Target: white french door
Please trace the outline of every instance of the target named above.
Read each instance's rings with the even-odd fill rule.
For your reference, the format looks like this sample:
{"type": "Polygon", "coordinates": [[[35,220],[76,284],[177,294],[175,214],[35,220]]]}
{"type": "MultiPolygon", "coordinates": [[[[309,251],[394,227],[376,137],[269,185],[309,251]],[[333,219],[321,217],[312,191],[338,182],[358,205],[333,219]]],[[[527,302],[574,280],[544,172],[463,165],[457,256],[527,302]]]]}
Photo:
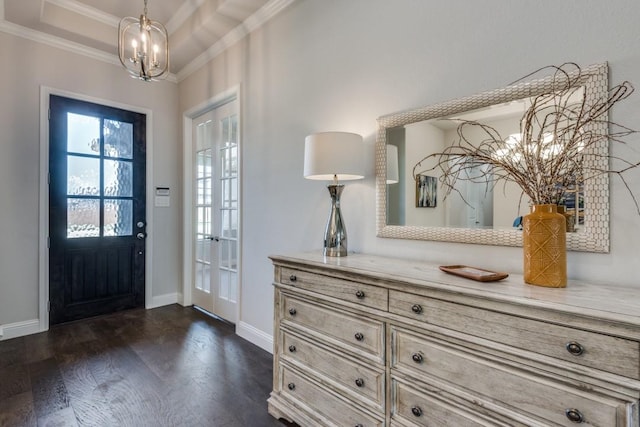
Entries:
{"type": "Polygon", "coordinates": [[[233,323],[237,321],[239,238],[239,205],[238,200],[239,190],[238,158],[239,150],[237,101],[233,101],[192,119],[193,157],[193,226],[192,298],[193,304],[233,323]]]}

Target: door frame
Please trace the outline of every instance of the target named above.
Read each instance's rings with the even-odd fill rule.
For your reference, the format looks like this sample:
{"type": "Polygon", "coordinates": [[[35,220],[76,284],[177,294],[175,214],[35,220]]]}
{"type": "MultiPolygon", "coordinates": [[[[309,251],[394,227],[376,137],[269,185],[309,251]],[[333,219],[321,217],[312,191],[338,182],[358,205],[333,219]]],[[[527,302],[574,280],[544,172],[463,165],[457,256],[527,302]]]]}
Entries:
{"type": "Polygon", "coordinates": [[[189,306],[193,304],[191,290],[193,277],[192,270],[193,258],[192,237],[194,229],[192,220],[193,216],[193,182],[193,144],[192,129],[193,119],[209,111],[233,101],[238,102],[238,115],[239,119],[238,138],[239,147],[238,152],[238,208],[239,212],[238,223],[239,230],[238,237],[238,279],[236,313],[236,328],[241,321],[242,269],[242,256],[243,250],[242,237],[243,233],[242,220],[242,154],[243,150],[242,129],[243,125],[242,108],[240,101],[240,85],[236,85],[208,99],[183,113],[183,215],[183,274],[182,305],[189,306]]]}
{"type": "Polygon", "coordinates": [[[74,99],[126,110],[146,115],[146,212],[147,234],[145,252],[145,309],[153,308],[152,299],[152,270],[153,248],[153,185],[153,119],[152,110],[143,107],[135,106],[64,90],[40,85],[40,170],[39,207],[39,301],[38,305],[39,321],[39,332],[49,330],[49,312],[48,308],[49,294],[49,247],[48,243],[49,229],[49,107],[50,95],[56,95],[74,99]]]}

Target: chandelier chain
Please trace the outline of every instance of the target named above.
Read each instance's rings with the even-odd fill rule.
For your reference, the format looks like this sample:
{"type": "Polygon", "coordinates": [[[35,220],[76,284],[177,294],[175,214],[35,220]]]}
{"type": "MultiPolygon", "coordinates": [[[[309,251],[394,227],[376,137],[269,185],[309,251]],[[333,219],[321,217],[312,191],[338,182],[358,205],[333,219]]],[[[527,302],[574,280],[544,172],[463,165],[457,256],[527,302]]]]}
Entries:
{"type": "Polygon", "coordinates": [[[144,16],[146,17],[148,12],[147,7],[147,1],[149,0],[144,0],[144,16]]]}

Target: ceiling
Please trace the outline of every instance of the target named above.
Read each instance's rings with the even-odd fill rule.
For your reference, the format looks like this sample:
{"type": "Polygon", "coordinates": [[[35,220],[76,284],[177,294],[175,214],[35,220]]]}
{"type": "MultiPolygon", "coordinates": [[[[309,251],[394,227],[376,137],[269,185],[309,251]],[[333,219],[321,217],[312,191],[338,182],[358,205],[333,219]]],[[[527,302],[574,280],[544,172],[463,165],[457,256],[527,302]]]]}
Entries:
{"type": "MultiPolygon", "coordinates": [[[[180,80],[229,46],[265,22],[295,0],[148,0],[148,18],[164,24],[169,32],[171,73],[180,80]]],[[[4,2],[4,21],[15,25],[31,33],[36,32],[46,40],[77,43],[87,48],[82,51],[105,53],[117,57],[117,29],[119,21],[126,16],[139,17],[144,9],[144,0],[0,0],[0,8],[4,2]]]]}

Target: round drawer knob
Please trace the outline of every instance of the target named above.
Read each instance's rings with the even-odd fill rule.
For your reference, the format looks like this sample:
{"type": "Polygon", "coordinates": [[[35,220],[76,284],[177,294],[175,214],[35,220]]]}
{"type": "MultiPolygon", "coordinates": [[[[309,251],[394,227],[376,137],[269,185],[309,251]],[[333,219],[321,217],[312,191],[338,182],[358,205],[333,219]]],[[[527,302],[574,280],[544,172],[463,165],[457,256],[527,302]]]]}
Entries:
{"type": "Polygon", "coordinates": [[[411,408],[411,411],[414,416],[418,417],[422,416],[423,412],[421,408],[417,406],[415,406],[411,408]]]}
{"type": "Polygon", "coordinates": [[[297,276],[293,274],[291,276],[290,274],[289,280],[292,282],[296,282],[297,280],[297,276]]]}
{"type": "Polygon", "coordinates": [[[363,341],[364,339],[364,335],[362,333],[358,332],[354,334],[354,336],[357,341],[363,341]]]}
{"type": "Polygon", "coordinates": [[[357,378],[355,381],[355,383],[357,386],[358,387],[363,387],[364,385],[364,380],[361,378],[357,378]]]}
{"type": "Polygon", "coordinates": [[[289,351],[293,353],[294,352],[296,352],[296,348],[295,345],[290,345],[288,348],[289,351]]]}
{"type": "Polygon", "coordinates": [[[575,423],[583,423],[584,421],[584,416],[579,410],[572,408],[565,410],[566,417],[571,421],[575,423]]]}
{"type": "Polygon", "coordinates": [[[356,425],[354,426],[356,427],[364,427],[363,424],[358,424],[356,425]]]}
{"type": "Polygon", "coordinates": [[[566,343],[565,347],[569,353],[575,356],[578,356],[583,354],[585,349],[584,348],[580,343],[573,341],[566,343]]]}
{"type": "Polygon", "coordinates": [[[414,353],[412,356],[412,360],[417,363],[422,363],[423,361],[423,357],[422,355],[418,353],[414,353]]]}
{"type": "Polygon", "coordinates": [[[411,308],[412,312],[416,314],[420,314],[423,312],[423,308],[418,304],[414,304],[411,308]]]}
{"type": "Polygon", "coordinates": [[[289,383],[287,386],[289,390],[293,391],[295,388],[295,384],[293,383],[289,383]]]}
{"type": "Polygon", "coordinates": [[[290,308],[289,311],[288,311],[291,316],[295,316],[297,313],[296,309],[294,308],[290,308]]]}
{"type": "Polygon", "coordinates": [[[363,299],[365,298],[365,294],[364,291],[358,290],[355,294],[358,299],[363,299]]]}

